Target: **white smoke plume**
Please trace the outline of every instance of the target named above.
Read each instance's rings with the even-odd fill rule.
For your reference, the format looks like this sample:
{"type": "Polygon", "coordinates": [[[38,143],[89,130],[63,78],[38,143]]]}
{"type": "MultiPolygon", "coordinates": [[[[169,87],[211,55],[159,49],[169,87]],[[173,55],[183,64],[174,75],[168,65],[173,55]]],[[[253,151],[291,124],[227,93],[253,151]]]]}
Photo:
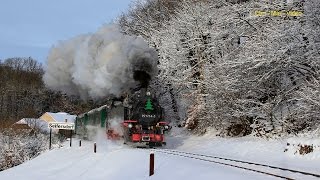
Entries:
{"type": "MultiPolygon", "coordinates": [[[[106,139],[107,135],[106,133],[106,129],[99,126],[91,125],[87,125],[86,127],[87,131],[87,135],[88,139],[92,140],[96,140],[97,142],[97,138],[102,135],[100,134],[102,133],[104,138],[102,139],[106,139]],[[98,132],[101,131],[103,132],[98,132]]],[[[106,120],[108,124],[108,129],[110,129],[115,130],[113,131],[121,136],[124,136],[123,129],[122,125],[123,119],[122,117],[112,117],[114,118],[106,119],[106,120]]]]}
{"type": "Polygon", "coordinates": [[[141,37],[125,35],[121,33],[116,25],[105,25],[96,32],[92,34],[82,35],[76,37],[69,40],[59,42],[56,46],[52,47],[49,53],[47,61],[47,67],[43,78],[46,86],[52,89],[75,95],[79,95],[83,98],[91,97],[92,98],[100,98],[109,95],[113,95],[117,96],[131,88],[136,87],[138,83],[135,79],[134,74],[135,71],[144,72],[148,74],[148,80],[158,73],[156,67],[158,59],[156,51],[148,46],[148,45],[141,37]]]}
{"type": "Polygon", "coordinates": [[[121,148],[123,145],[123,140],[120,139],[119,141],[117,140],[113,140],[107,139],[106,129],[96,126],[87,126],[87,137],[92,143],[95,142],[97,143],[97,151],[100,152],[106,152],[115,150],[121,148]]]}
{"type": "Polygon", "coordinates": [[[113,131],[121,136],[123,136],[124,132],[123,134],[123,128],[121,123],[123,122],[123,118],[119,117],[114,117],[116,118],[109,119],[109,128],[115,130],[113,131]]]}

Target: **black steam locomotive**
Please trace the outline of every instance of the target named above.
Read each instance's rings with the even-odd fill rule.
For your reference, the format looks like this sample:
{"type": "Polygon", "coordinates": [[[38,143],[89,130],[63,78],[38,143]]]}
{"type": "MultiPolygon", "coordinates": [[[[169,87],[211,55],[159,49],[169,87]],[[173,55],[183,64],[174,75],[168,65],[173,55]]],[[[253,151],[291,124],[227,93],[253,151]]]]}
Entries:
{"type": "Polygon", "coordinates": [[[91,125],[98,125],[101,127],[106,128],[108,139],[119,139],[123,138],[125,143],[139,145],[160,146],[165,145],[164,132],[169,129],[168,123],[164,121],[164,111],[156,97],[150,93],[147,89],[151,76],[151,72],[155,72],[154,67],[149,64],[141,63],[137,63],[133,72],[133,78],[138,83],[138,87],[135,89],[131,89],[131,92],[127,95],[123,95],[122,98],[112,99],[106,105],[83,114],[79,115],[76,120],[76,133],[89,139],[93,131],[89,131],[95,126],[88,126],[91,125]],[[114,120],[120,117],[122,119],[121,122],[114,123],[114,120]]]}
{"type": "Polygon", "coordinates": [[[124,103],[125,108],[124,111],[124,117],[123,128],[124,132],[123,138],[124,136],[125,143],[135,143],[141,145],[158,146],[165,145],[164,132],[170,128],[164,120],[164,111],[155,97],[152,96],[150,92],[146,91],[145,89],[141,89],[140,91],[134,94],[132,98],[128,99],[128,101],[124,103]]]}
{"type": "Polygon", "coordinates": [[[94,137],[98,127],[106,129],[107,139],[118,140],[123,138],[125,143],[138,146],[161,146],[166,144],[163,133],[169,129],[168,123],[164,121],[164,111],[155,97],[144,88],[143,88],[124,98],[110,100],[106,105],[105,105],[80,115],[76,119],[76,134],[83,138],[91,139],[94,137]],[[114,124],[116,118],[117,120],[116,125],[114,124]]]}

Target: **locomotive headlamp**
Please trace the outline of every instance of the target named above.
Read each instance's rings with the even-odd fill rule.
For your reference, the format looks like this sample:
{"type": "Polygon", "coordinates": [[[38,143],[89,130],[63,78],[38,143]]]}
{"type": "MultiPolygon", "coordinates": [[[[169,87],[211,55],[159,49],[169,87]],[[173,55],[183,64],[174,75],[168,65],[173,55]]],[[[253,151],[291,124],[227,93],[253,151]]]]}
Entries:
{"type": "Polygon", "coordinates": [[[152,94],[148,91],[147,93],[146,91],[146,95],[149,96],[152,94]]]}
{"type": "Polygon", "coordinates": [[[129,128],[132,128],[133,126],[130,122],[128,125],[129,128]]]}

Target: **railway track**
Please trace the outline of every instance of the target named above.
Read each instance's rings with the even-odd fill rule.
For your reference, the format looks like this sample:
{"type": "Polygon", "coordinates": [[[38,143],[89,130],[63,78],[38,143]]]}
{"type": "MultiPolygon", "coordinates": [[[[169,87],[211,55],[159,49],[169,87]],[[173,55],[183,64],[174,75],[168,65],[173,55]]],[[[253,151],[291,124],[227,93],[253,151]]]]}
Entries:
{"type": "Polygon", "coordinates": [[[222,165],[241,169],[271,176],[278,178],[291,180],[296,179],[304,179],[302,180],[308,179],[306,180],[313,179],[320,179],[320,174],[318,174],[302,171],[291,169],[274,166],[265,164],[258,163],[233,159],[221,157],[209,155],[200,154],[188,152],[179,151],[170,149],[154,149],[155,152],[187,158],[199,160],[222,165]]]}

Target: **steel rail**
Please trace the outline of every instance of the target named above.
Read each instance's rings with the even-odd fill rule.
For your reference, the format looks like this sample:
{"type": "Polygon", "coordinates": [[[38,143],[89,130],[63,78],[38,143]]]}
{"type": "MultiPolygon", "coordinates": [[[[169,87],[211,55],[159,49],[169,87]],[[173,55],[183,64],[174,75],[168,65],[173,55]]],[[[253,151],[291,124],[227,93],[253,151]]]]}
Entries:
{"type": "Polygon", "coordinates": [[[156,150],[157,152],[173,155],[179,156],[187,158],[199,160],[209,162],[233,167],[246,170],[255,172],[268,175],[284,179],[290,180],[294,180],[294,179],[282,176],[275,174],[270,173],[258,170],[249,168],[236,165],[232,164],[225,163],[211,160],[200,158],[189,156],[184,155],[176,153],[171,152],[161,151],[156,150]]]}
{"type": "Polygon", "coordinates": [[[291,169],[285,168],[269,165],[258,163],[246,161],[232,159],[209,155],[200,154],[188,152],[178,151],[170,149],[160,149],[163,150],[169,151],[177,153],[182,153],[192,155],[206,157],[217,159],[226,160],[236,162],[242,163],[255,165],[258,166],[268,167],[273,169],[277,169],[285,171],[293,172],[294,173],[298,173],[306,175],[308,175],[320,178],[320,175],[318,174],[302,171],[291,169]]]}

